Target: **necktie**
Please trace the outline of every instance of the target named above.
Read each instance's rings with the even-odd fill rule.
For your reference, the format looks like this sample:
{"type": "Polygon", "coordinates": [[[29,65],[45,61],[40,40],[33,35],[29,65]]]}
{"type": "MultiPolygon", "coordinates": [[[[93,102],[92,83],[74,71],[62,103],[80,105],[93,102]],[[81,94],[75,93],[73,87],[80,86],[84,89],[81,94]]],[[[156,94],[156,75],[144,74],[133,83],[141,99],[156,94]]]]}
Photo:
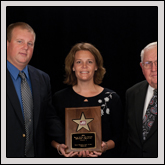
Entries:
{"type": "Polygon", "coordinates": [[[145,118],[144,116],[143,123],[143,140],[146,140],[147,135],[149,132],[154,122],[157,115],[157,89],[155,89],[154,92],[154,94],[150,101],[150,102],[146,111],[145,118]]]}
{"type": "Polygon", "coordinates": [[[25,76],[25,73],[21,72],[19,74],[21,78],[21,92],[23,107],[24,113],[24,117],[25,131],[26,135],[25,150],[25,156],[28,157],[34,157],[34,153],[33,138],[33,103],[32,94],[29,86],[25,76]]]}

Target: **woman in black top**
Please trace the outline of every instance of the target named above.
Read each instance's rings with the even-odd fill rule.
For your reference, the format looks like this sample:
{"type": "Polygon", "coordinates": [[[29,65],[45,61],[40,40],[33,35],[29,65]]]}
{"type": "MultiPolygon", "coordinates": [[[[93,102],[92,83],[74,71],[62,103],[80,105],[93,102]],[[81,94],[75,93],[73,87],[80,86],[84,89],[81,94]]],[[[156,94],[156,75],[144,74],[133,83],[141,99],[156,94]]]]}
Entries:
{"type": "Polygon", "coordinates": [[[122,108],[121,101],[118,95],[112,90],[97,85],[101,83],[105,73],[105,69],[103,66],[103,60],[101,55],[99,51],[92,44],[86,43],[77,43],[71,50],[65,60],[65,64],[66,78],[64,82],[69,85],[72,85],[67,88],[62,90],[55,93],[53,97],[53,103],[58,114],[61,119],[64,127],[65,125],[65,108],[78,107],[101,106],[102,134],[102,153],[98,152],[93,152],[89,153],[88,151],[83,151],[78,153],[76,152],[72,152],[68,154],[65,153],[65,149],[67,146],[63,144],[59,144],[52,140],[52,145],[56,148],[66,157],[71,157],[75,156],[82,157],[120,157],[116,153],[114,148],[118,148],[118,144],[120,144],[121,132],[121,124],[122,119],[121,112],[122,108]]]}

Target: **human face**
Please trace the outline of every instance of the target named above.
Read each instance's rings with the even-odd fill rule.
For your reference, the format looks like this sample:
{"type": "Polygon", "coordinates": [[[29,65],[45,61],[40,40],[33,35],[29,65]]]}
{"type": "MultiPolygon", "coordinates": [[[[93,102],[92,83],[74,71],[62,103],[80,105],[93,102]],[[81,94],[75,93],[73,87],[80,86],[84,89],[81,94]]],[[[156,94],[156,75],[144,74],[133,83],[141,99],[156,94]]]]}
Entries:
{"type": "Polygon", "coordinates": [[[19,27],[15,27],[12,32],[11,41],[7,41],[7,60],[17,68],[22,71],[29,62],[32,57],[34,46],[35,37],[33,33],[28,31],[27,29],[22,29],[19,27]]]}
{"type": "Polygon", "coordinates": [[[78,83],[81,82],[87,82],[92,81],[93,83],[93,79],[94,75],[96,69],[97,71],[97,67],[96,63],[95,58],[90,51],[84,50],[79,50],[81,51],[77,51],[75,55],[75,58],[73,67],[73,71],[75,71],[75,74],[77,78],[78,83]]]}
{"type": "Polygon", "coordinates": [[[140,65],[142,69],[142,71],[146,79],[150,85],[152,87],[156,89],[157,89],[157,66],[155,66],[154,62],[157,61],[157,46],[153,46],[144,51],[143,63],[145,62],[149,62],[149,61],[153,62],[152,65],[153,66],[149,69],[145,68],[142,64],[141,62],[140,65]]]}

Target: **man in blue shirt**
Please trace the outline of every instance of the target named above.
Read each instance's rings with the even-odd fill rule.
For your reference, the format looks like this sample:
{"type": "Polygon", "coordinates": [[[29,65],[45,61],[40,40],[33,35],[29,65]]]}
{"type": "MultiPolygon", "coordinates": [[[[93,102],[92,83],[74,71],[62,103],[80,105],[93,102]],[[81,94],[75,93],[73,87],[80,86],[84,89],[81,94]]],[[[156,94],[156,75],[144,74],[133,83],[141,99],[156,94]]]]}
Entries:
{"type": "Polygon", "coordinates": [[[63,141],[63,132],[60,121],[56,115],[55,111],[51,103],[51,92],[50,79],[48,75],[42,71],[35,68],[29,65],[28,64],[32,57],[33,53],[34,45],[36,36],[34,30],[27,24],[23,22],[18,22],[8,26],[7,33],[7,114],[7,125],[6,129],[7,133],[7,157],[30,157],[25,154],[25,145],[27,134],[25,128],[25,124],[24,120],[25,118],[24,113],[24,109],[21,97],[21,78],[19,74],[21,72],[25,73],[26,80],[30,88],[32,95],[33,104],[32,113],[33,118],[28,122],[33,122],[32,133],[33,131],[31,148],[33,148],[33,151],[31,157],[45,157],[45,132],[47,132],[51,139],[55,139],[60,142],[63,141]]]}

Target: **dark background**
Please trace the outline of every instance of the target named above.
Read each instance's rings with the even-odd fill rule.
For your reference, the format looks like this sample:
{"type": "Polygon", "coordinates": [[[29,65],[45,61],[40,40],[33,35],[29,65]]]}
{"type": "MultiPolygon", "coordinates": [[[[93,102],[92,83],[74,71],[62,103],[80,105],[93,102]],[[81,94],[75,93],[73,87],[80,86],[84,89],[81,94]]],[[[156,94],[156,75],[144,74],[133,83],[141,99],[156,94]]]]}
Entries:
{"type": "Polygon", "coordinates": [[[74,6],[76,7],[68,6],[51,6],[41,7],[37,6],[33,7],[23,6],[17,7],[8,6],[6,10],[6,26],[15,22],[26,22],[33,28],[36,33],[36,41],[33,56],[30,62],[31,65],[48,73],[51,79],[52,93],[53,93],[68,86],[63,83],[65,73],[64,68],[64,61],[72,46],[79,42],[88,42],[94,45],[102,54],[104,61],[104,66],[106,69],[106,73],[101,86],[114,90],[121,98],[124,108],[125,106],[125,93],[128,88],[144,79],[139,63],[140,63],[140,52],[147,44],[158,40],[158,6],[100,6],[74,6]]]}
{"type": "Polygon", "coordinates": [[[78,6],[74,7],[66,6],[29,7],[25,6],[17,7],[8,6],[6,10],[6,20],[7,26],[12,23],[22,21],[27,23],[32,26],[32,27],[36,33],[36,41],[33,56],[30,62],[30,64],[48,73],[51,79],[52,89],[52,93],[68,86],[63,83],[65,73],[64,68],[64,61],[72,46],[79,42],[88,42],[93,44],[102,54],[104,61],[104,66],[107,72],[106,73],[101,86],[112,89],[119,94],[124,105],[126,88],[127,89],[136,83],[144,79],[139,63],[140,63],[140,52],[147,44],[158,40],[158,7],[154,6],[133,6],[129,7],[125,6],[121,7],[117,6],[112,7],[108,6],[100,6],[96,7],[90,6],[78,6]]]}

